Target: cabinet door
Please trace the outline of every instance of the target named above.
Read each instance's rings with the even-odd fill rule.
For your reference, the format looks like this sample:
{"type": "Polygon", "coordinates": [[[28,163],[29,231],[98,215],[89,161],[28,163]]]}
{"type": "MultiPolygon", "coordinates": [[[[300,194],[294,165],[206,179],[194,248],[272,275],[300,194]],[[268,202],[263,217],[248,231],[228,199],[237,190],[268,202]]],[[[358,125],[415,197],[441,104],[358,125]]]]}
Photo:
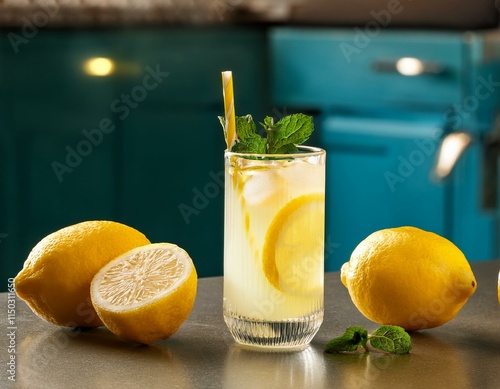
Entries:
{"type": "MultiPolygon", "coordinates": [[[[163,76],[157,78],[158,86],[150,91],[138,107],[155,104],[163,109],[173,105],[203,106],[222,111],[222,88],[221,71],[233,70],[235,94],[235,110],[238,115],[250,114],[261,116],[266,105],[268,83],[267,74],[267,35],[264,29],[230,27],[220,28],[214,27],[168,28],[157,30],[134,30],[122,33],[123,44],[126,46],[124,62],[131,69],[124,73],[123,86],[128,85],[123,92],[127,93],[143,83],[149,69],[161,71],[163,76]]],[[[150,79],[150,84],[154,85],[154,80],[150,79]]]]}
{"type": "Polygon", "coordinates": [[[123,121],[124,151],[122,178],[123,183],[120,200],[120,207],[123,211],[121,219],[145,233],[152,242],[172,242],[182,247],[191,255],[200,276],[222,275],[224,173],[223,156],[224,144],[222,130],[217,120],[217,112],[191,109],[187,106],[176,111],[158,111],[150,110],[133,112],[127,120],[123,121]]]}
{"type": "Polygon", "coordinates": [[[99,118],[89,116],[84,118],[76,116],[65,117],[59,113],[50,118],[32,108],[36,122],[27,117],[23,120],[16,120],[16,153],[15,162],[18,166],[17,187],[17,221],[21,253],[26,254],[28,249],[48,233],[68,225],[85,220],[98,219],[113,219],[116,214],[114,199],[114,174],[117,167],[117,156],[121,154],[116,149],[116,141],[112,134],[103,135],[103,140],[97,145],[92,144],[82,133],[81,125],[94,130],[99,118]],[[43,124],[37,120],[42,119],[43,124]]]}
{"type": "Polygon", "coordinates": [[[424,32],[384,30],[372,37],[360,36],[356,29],[302,29],[278,27],[270,31],[270,52],[272,57],[273,93],[275,102],[298,107],[344,107],[350,110],[356,108],[381,110],[386,109],[409,109],[426,107],[432,110],[444,110],[454,103],[460,104],[461,100],[464,47],[463,35],[450,32],[424,32]],[[422,73],[413,77],[403,75],[406,69],[404,59],[409,57],[419,59],[419,63],[430,64],[437,67],[435,73],[422,73]]]}
{"type": "Polygon", "coordinates": [[[265,32],[259,28],[176,28],[109,31],[48,30],[41,32],[15,54],[11,47],[2,47],[0,95],[6,103],[0,109],[0,152],[1,215],[0,233],[7,233],[12,249],[5,257],[12,261],[8,273],[17,273],[31,248],[45,235],[64,226],[88,219],[111,219],[126,223],[144,232],[154,241],[172,241],[187,249],[197,264],[200,275],[222,275],[222,179],[224,140],[217,116],[223,114],[221,70],[231,69],[235,72],[236,105],[239,114],[251,113],[258,117],[264,117],[266,81],[265,32]],[[115,73],[109,77],[90,77],[83,72],[83,63],[91,57],[108,57],[115,61],[115,73]],[[90,138],[87,131],[94,131],[108,118],[116,130],[90,138]],[[67,160],[74,163],[67,170],[59,165],[59,177],[54,168],[54,162],[68,166],[67,160]]]}
{"type": "Polygon", "coordinates": [[[372,118],[365,120],[358,118],[327,117],[322,124],[321,140],[327,151],[327,204],[326,227],[327,238],[326,255],[326,270],[338,270],[343,263],[349,260],[350,256],[356,245],[371,233],[380,229],[410,225],[450,237],[452,227],[446,224],[446,220],[451,220],[450,199],[447,186],[436,184],[430,181],[430,175],[440,138],[439,121],[431,122],[403,121],[399,122],[372,118]]]}
{"type": "Polygon", "coordinates": [[[124,221],[141,230],[153,241],[173,242],[186,249],[192,257],[200,276],[222,275],[223,253],[223,152],[225,146],[222,130],[217,117],[223,113],[221,70],[233,70],[236,112],[240,115],[251,113],[257,118],[263,118],[266,105],[266,36],[263,30],[243,28],[171,28],[157,31],[141,30],[126,34],[127,48],[125,62],[137,64],[138,73],[123,77],[121,85],[123,96],[130,95],[134,101],[126,106],[122,104],[116,106],[123,132],[124,141],[121,216],[124,221]]]}
{"type": "MultiPolygon", "coordinates": [[[[481,197],[486,185],[494,183],[484,183],[483,171],[484,146],[476,142],[468,148],[455,167],[453,173],[453,207],[454,211],[453,228],[453,241],[461,250],[469,261],[497,259],[500,254],[500,212],[495,209],[484,209],[481,197]]],[[[500,185],[500,177],[497,177],[498,182],[500,185]]]]}
{"type": "Polygon", "coordinates": [[[94,133],[104,118],[110,118],[110,105],[113,100],[114,90],[111,81],[103,78],[90,77],[83,72],[83,64],[86,59],[99,53],[100,42],[97,35],[73,32],[46,31],[24,45],[16,55],[10,47],[2,47],[2,81],[0,94],[3,100],[0,121],[0,131],[2,135],[1,179],[3,208],[0,232],[9,234],[4,243],[9,249],[3,274],[16,275],[32,247],[42,238],[55,230],[80,221],[92,219],[112,219],[116,214],[114,188],[114,174],[116,169],[119,143],[115,133],[103,134],[102,140],[94,133]]]}
{"type": "MultiPolygon", "coordinates": [[[[15,236],[16,216],[14,212],[17,194],[15,184],[15,178],[17,175],[17,165],[13,163],[15,157],[13,133],[9,130],[10,126],[8,112],[6,105],[8,98],[5,93],[6,75],[2,60],[0,60],[0,273],[5,280],[16,275],[17,267],[9,265],[15,261],[15,252],[16,244],[15,236]]],[[[4,291],[7,286],[5,281],[0,287],[0,291],[4,291]]],[[[0,51],[5,47],[0,41],[0,51]]]]}

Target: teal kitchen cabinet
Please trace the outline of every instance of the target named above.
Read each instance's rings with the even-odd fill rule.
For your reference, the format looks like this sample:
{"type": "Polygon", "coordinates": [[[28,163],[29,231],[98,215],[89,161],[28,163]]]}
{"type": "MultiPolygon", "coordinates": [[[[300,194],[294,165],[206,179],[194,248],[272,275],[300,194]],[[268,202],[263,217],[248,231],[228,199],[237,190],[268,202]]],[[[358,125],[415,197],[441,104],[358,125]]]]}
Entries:
{"type": "MultiPolygon", "coordinates": [[[[306,107],[318,112],[318,144],[327,151],[327,173],[326,228],[327,242],[332,242],[327,252],[326,270],[338,270],[349,258],[356,245],[371,233],[379,229],[410,225],[434,232],[449,239],[461,249],[470,262],[499,257],[499,212],[496,204],[485,207],[481,197],[486,193],[494,193],[496,173],[489,180],[484,177],[487,166],[483,153],[489,146],[486,140],[493,139],[498,129],[498,109],[500,105],[500,91],[496,88],[500,65],[500,36],[497,31],[437,31],[384,29],[371,36],[360,46],[360,30],[336,28],[301,28],[277,27],[269,30],[273,101],[291,107],[306,107]],[[457,132],[466,132],[473,142],[457,162],[447,179],[436,179],[435,169],[437,157],[445,140],[457,132]]],[[[453,156],[453,151],[447,147],[442,156],[453,156]]],[[[496,165],[492,162],[491,171],[496,171],[496,165]]]]}
{"type": "MultiPolygon", "coordinates": [[[[6,104],[9,98],[4,93],[0,93],[0,274],[2,274],[3,285],[0,290],[6,290],[7,279],[9,275],[6,270],[9,263],[16,263],[13,258],[14,254],[13,245],[8,243],[11,239],[14,220],[14,215],[12,211],[12,206],[16,200],[16,193],[14,184],[16,172],[16,168],[13,163],[8,162],[14,159],[14,140],[7,131],[7,113],[6,104]],[[12,190],[7,190],[7,188],[12,188],[12,190]]],[[[0,59],[0,88],[4,89],[6,81],[6,75],[4,63],[0,59]]],[[[0,48],[3,46],[0,41],[0,48]]]]}
{"type": "Polygon", "coordinates": [[[174,243],[185,249],[191,256],[200,275],[222,275],[223,213],[224,182],[223,159],[224,140],[214,112],[193,112],[187,107],[176,112],[146,111],[135,112],[123,124],[124,150],[121,203],[121,219],[142,231],[154,242],[169,242],[174,243]]]}
{"type": "MultiPolygon", "coordinates": [[[[108,117],[109,103],[114,91],[111,81],[106,79],[89,78],[83,71],[81,65],[86,57],[95,55],[100,44],[97,36],[47,31],[32,40],[16,54],[3,35],[1,49],[0,89],[1,109],[0,121],[1,175],[1,207],[0,232],[5,235],[0,244],[2,275],[7,278],[15,276],[32,247],[44,236],[57,229],[83,220],[113,218],[116,213],[114,198],[115,183],[114,178],[119,152],[116,137],[111,135],[98,146],[91,143],[83,132],[93,130],[103,118],[108,117]]],[[[2,284],[2,291],[7,286],[2,284]]]]}
{"type": "MultiPolygon", "coordinates": [[[[144,231],[151,240],[173,242],[186,249],[191,256],[200,276],[222,275],[223,251],[223,185],[224,175],[223,152],[225,146],[222,129],[216,116],[223,114],[221,70],[233,70],[236,100],[235,104],[238,115],[250,113],[263,118],[266,106],[265,33],[246,29],[220,29],[212,30],[196,29],[186,31],[174,29],[159,35],[146,31],[129,35],[126,62],[136,61],[139,68],[161,72],[157,83],[129,113],[122,112],[123,120],[117,120],[123,139],[123,169],[120,219],[144,231]]],[[[147,71],[124,77],[122,83],[122,93],[131,94],[143,84],[147,71]]]]}
{"type": "Polygon", "coordinates": [[[200,276],[220,275],[222,271],[222,242],[223,200],[222,181],[224,141],[217,115],[223,114],[220,71],[231,69],[235,74],[236,108],[240,114],[252,112],[262,118],[266,106],[265,31],[246,28],[178,28],[104,30],[42,30],[15,54],[4,31],[0,37],[0,242],[1,273],[6,278],[15,276],[32,247],[44,236],[55,230],[83,220],[108,219],[126,223],[142,231],[154,242],[169,241],[184,247],[192,256],[200,276]],[[94,77],[84,73],[83,64],[92,57],[107,57],[115,64],[115,72],[106,77],[94,77]]]}

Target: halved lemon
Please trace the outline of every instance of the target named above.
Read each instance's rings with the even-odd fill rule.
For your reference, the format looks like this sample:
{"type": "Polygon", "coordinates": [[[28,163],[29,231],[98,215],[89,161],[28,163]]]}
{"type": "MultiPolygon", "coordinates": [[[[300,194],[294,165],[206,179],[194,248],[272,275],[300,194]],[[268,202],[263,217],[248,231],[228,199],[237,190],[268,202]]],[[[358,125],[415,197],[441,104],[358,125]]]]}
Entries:
{"type": "Polygon", "coordinates": [[[137,343],[150,344],[162,338],[167,338],[176,332],[189,315],[194,304],[197,288],[197,274],[192,261],[187,252],[174,244],[164,243],[157,243],[144,246],[129,251],[110,262],[97,273],[91,284],[91,299],[98,315],[109,330],[121,338],[137,343]]]}
{"type": "Polygon", "coordinates": [[[288,294],[302,296],[321,295],[323,288],[324,244],[324,193],[313,193],[300,196],[291,200],[276,214],[267,231],[263,251],[263,270],[268,281],[277,289],[288,294]]]}

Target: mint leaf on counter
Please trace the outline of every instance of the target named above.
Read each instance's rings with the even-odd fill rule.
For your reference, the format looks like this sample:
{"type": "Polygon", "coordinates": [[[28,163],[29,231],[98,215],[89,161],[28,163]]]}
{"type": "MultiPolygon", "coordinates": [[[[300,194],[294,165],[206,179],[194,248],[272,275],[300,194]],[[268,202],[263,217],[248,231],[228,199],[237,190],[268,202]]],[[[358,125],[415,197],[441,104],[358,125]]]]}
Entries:
{"type": "Polygon", "coordinates": [[[369,336],[370,345],[374,348],[387,352],[397,354],[408,354],[412,347],[410,336],[402,327],[385,325],[378,328],[373,334],[369,336]]]}
{"type": "Polygon", "coordinates": [[[366,347],[367,335],[367,331],[361,327],[357,326],[353,326],[346,329],[343,335],[337,338],[332,339],[324,348],[324,352],[328,353],[332,353],[346,351],[356,351],[360,344],[364,347],[366,347]]]}
{"type": "MultiPolygon", "coordinates": [[[[296,145],[302,144],[309,138],[314,128],[312,117],[299,113],[284,117],[275,124],[272,117],[267,116],[261,124],[265,131],[265,137],[261,136],[258,132],[255,124],[251,115],[239,116],[235,118],[237,140],[231,149],[232,152],[267,154],[286,154],[298,151],[296,145]]],[[[225,121],[224,117],[219,117],[222,126],[225,130],[225,121]]]]}
{"type": "Polygon", "coordinates": [[[349,351],[357,351],[359,344],[368,351],[367,342],[374,348],[385,352],[397,354],[404,354],[409,353],[412,347],[410,335],[401,327],[397,326],[384,325],[380,327],[372,334],[368,335],[366,330],[358,326],[348,327],[341,337],[335,338],[328,342],[324,349],[324,353],[335,353],[349,351]]]}

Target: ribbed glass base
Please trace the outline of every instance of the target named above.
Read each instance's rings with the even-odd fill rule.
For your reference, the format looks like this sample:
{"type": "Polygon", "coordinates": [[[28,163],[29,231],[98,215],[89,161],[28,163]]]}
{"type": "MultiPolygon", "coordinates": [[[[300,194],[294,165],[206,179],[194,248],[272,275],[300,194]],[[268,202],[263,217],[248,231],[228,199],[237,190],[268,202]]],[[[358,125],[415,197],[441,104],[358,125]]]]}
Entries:
{"type": "Polygon", "coordinates": [[[280,321],[266,321],[251,319],[237,315],[230,311],[224,310],[224,319],[235,341],[241,344],[249,346],[276,348],[299,348],[310,343],[310,342],[321,326],[323,319],[323,311],[318,311],[308,316],[280,321]]]}

